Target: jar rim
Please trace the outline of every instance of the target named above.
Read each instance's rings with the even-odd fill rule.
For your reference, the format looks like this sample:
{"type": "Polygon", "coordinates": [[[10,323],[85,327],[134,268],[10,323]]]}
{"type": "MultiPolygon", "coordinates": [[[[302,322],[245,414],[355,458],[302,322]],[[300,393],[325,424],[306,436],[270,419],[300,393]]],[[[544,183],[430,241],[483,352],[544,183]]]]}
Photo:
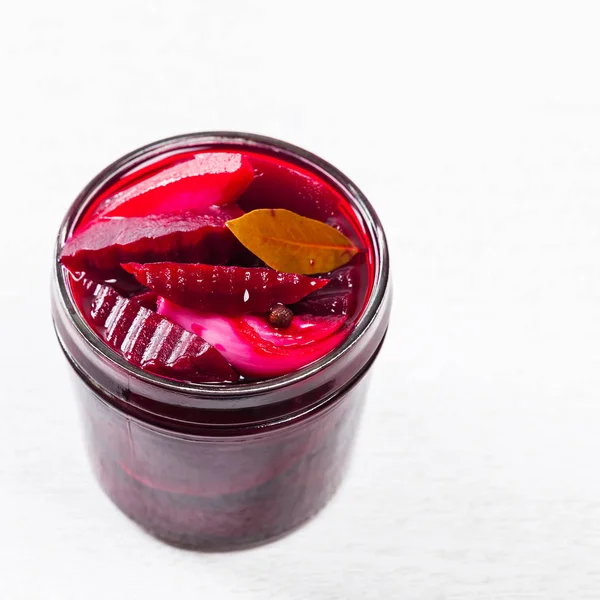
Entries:
{"type": "Polygon", "coordinates": [[[389,257],[386,239],[381,222],[371,204],[357,186],[337,168],[314,154],[299,147],[277,139],[257,134],[229,131],[210,131],[173,136],[146,145],[123,156],[109,165],[88,183],[70,207],[60,227],[55,246],[54,276],[57,283],[61,305],[70,322],[93,351],[131,376],[147,384],[184,395],[208,398],[236,398],[254,396],[272,392],[305,381],[335,363],[352,349],[378,319],[389,284],[389,257]],[[93,200],[105,189],[124,175],[149,161],[185,150],[204,150],[225,145],[259,151],[267,151],[280,157],[290,159],[322,177],[342,194],[361,218],[372,245],[374,254],[374,269],[373,284],[362,313],[347,338],[323,357],[294,372],[266,380],[234,383],[195,383],[173,380],[149,373],[130,363],[103,341],[91,328],[78,309],[67,281],[67,272],[60,262],[60,252],[68,237],[93,200]]]}

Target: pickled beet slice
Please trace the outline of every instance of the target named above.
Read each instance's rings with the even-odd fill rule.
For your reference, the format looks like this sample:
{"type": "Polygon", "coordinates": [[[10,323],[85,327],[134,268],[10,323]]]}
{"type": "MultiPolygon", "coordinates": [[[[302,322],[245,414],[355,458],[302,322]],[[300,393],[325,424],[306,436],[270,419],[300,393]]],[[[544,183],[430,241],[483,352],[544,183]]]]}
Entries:
{"type": "Polygon", "coordinates": [[[143,307],[156,313],[158,296],[155,291],[149,290],[147,291],[143,291],[130,297],[131,301],[137,303],[138,305],[143,307]]]}
{"type": "Polygon", "coordinates": [[[320,358],[337,346],[345,337],[346,333],[342,328],[346,320],[346,316],[321,317],[299,316],[294,318],[293,324],[286,330],[273,330],[266,322],[265,318],[253,316],[228,317],[212,313],[202,313],[179,306],[159,296],[157,312],[184,328],[201,336],[214,345],[239,373],[249,377],[274,377],[295,371],[320,358]]]}
{"type": "Polygon", "coordinates": [[[299,315],[308,314],[316,316],[349,315],[355,310],[355,300],[353,294],[353,288],[359,285],[359,275],[358,268],[353,264],[339,269],[327,275],[330,282],[326,287],[319,289],[314,293],[295,304],[291,307],[294,313],[299,315]]]}
{"type": "Polygon", "coordinates": [[[301,168],[288,166],[271,157],[251,155],[250,160],[254,169],[254,178],[247,190],[243,193],[238,202],[241,208],[246,211],[262,208],[285,208],[304,216],[322,221],[325,221],[339,213],[338,199],[332,189],[301,168]]]}
{"type": "Polygon", "coordinates": [[[106,342],[132,364],[150,372],[170,378],[198,382],[235,382],[240,378],[220,353],[211,345],[199,336],[183,328],[141,305],[137,298],[125,298],[108,286],[84,280],[79,283],[91,293],[91,301],[86,308],[89,321],[94,325],[97,332],[106,342]]]}
{"type": "Polygon", "coordinates": [[[228,261],[238,243],[231,232],[225,226],[226,221],[244,214],[237,206],[208,208],[203,214],[187,213],[125,218],[99,218],[73,235],[64,246],[61,255],[61,262],[71,270],[97,269],[101,271],[112,271],[124,262],[148,262],[164,260],[174,260],[185,262],[223,263],[228,261]]]}
{"type": "Polygon", "coordinates": [[[277,303],[290,304],[297,302],[309,294],[326,286],[329,280],[313,278],[295,274],[278,272],[268,268],[247,268],[232,266],[214,266],[202,264],[188,264],[168,262],[159,262],[150,264],[128,263],[122,265],[125,270],[134,275],[141,284],[179,305],[201,311],[232,315],[254,312],[266,312],[277,303]]]}
{"type": "Polygon", "coordinates": [[[208,152],[197,155],[192,159],[176,164],[124,189],[102,201],[95,211],[96,216],[105,216],[136,217],[154,214],[173,213],[192,211],[202,211],[211,206],[228,204],[235,201],[248,186],[254,177],[254,171],[248,159],[239,153],[217,152],[208,152]]]}

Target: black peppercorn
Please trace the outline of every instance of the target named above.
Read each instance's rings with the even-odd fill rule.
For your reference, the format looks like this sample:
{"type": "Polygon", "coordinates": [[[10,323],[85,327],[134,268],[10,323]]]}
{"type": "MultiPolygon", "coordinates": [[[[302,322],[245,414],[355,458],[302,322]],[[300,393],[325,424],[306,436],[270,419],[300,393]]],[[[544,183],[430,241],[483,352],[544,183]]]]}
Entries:
{"type": "Polygon", "coordinates": [[[271,308],[268,314],[267,319],[270,325],[275,328],[285,328],[289,327],[291,323],[293,318],[293,314],[292,310],[282,304],[278,304],[271,308]]]}

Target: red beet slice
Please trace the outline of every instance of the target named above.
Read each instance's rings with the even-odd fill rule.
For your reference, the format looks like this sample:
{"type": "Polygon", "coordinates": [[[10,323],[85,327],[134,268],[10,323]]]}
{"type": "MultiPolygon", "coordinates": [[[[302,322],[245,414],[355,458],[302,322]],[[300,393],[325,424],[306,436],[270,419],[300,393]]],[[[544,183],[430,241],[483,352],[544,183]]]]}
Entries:
{"type": "Polygon", "coordinates": [[[219,152],[208,152],[197,155],[192,159],[176,164],[124,189],[102,201],[94,213],[98,216],[119,216],[123,217],[144,216],[153,214],[176,213],[191,211],[202,211],[213,205],[224,205],[235,201],[248,186],[254,177],[253,169],[248,159],[239,153],[219,152]]]}
{"type": "Polygon", "coordinates": [[[84,270],[92,268],[102,271],[111,271],[124,262],[150,262],[164,260],[173,260],[185,262],[223,263],[228,261],[238,242],[225,226],[227,220],[241,216],[242,212],[237,206],[208,208],[203,214],[188,213],[125,218],[99,218],[73,235],[64,246],[61,255],[61,262],[71,270],[84,270]]]}
{"type": "MultiPolygon", "coordinates": [[[[259,208],[285,208],[307,217],[323,221],[338,214],[338,199],[334,191],[324,183],[317,180],[314,175],[309,173],[298,167],[292,168],[272,157],[251,155],[250,160],[254,169],[255,176],[253,181],[239,199],[239,204],[246,212],[259,208]]],[[[344,233],[348,230],[346,226],[344,233]]]]}
{"type": "Polygon", "coordinates": [[[359,270],[354,264],[341,268],[327,275],[330,282],[326,287],[319,289],[312,294],[291,307],[294,313],[299,315],[306,314],[317,316],[348,315],[355,310],[356,301],[353,292],[353,288],[358,287],[359,270]]]}
{"type": "Polygon", "coordinates": [[[125,270],[134,275],[140,283],[177,304],[197,310],[232,315],[253,312],[266,312],[277,303],[290,304],[297,302],[309,294],[326,286],[329,280],[279,272],[266,268],[247,268],[232,266],[214,266],[202,264],[187,264],[168,262],[144,264],[130,263],[122,265],[125,270]]]}
{"type": "Polygon", "coordinates": [[[158,296],[154,291],[151,290],[147,291],[143,291],[135,295],[130,297],[132,301],[145,308],[154,312],[156,312],[157,306],[157,302],[158,296]]]}
{"type": "Polygon", "coordinates": [[[199,336],[190,332],[142,306],[135,298],[125,298],[110,287],[102,284],[97,284],[84,280],[81,284],[91,292],[91,303],[85,311],[89,320],[104,340],[132,364],[152,373],[175,379],[196,382],[204,382],[237,381],[239,377],[220,353],[212,346],[199,336]]]}
{"type": "Polygon", "coordinates": [[[213,313],[202,313],[179,306],[163,298],[158,298],[158,312],[180,326],[201,336],[208,341],[243,375],[254,378],[278,376],[295,371],[320,358],[336,347],[345,338],[346,333],[342,328],[346,320],[346,316],[320,317],[297,316],[288,330],[275,330],[269,326],[264,318],[255,316],[227,317],[213,313]]]}

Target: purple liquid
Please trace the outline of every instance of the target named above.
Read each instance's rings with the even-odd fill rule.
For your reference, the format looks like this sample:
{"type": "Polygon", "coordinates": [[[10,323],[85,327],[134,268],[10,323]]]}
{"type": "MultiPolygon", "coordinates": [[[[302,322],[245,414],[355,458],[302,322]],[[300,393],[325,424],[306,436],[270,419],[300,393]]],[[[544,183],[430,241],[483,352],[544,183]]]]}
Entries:
{"type": "MultiPolygon", "coordinates": [[[[354,323],[361,313],[372,282],[372,257],[368,239],[356,215],[348,206],[344,198],[330,186],[310,172],[274,157],[245,152],[242,157],[254,168],[254,179],[236,203],[246,212],[262,208],[285,208],[303,216],[316,219],[334,226],[348,236],[357,247],[363,249],[347,265],[323,276],[331,280],[330,284],[291,307],[297,314],[327,317],[341,313],[348,317],[344,326],[345,336],[337,336],[329,348],[351,332],[354,323]]],[[[144,179],[155,177],[195,155],[184,154],[175,156],[133,176],[126,177],[106,190],[87,211],[74,233],[85,230],[97,215],[98,207],[109,205],[111,199],[143,184],[144,179]]],[[[210,264],[222,264],[223,257],[231,254],[228,264],[239,266],[265,266],[226,231],[226,235],[214,235],[215,240],[204,253],[210,264]],[[227,250],[220,254],[210,247],[216,243],[227,241],[227,250]],[[210,262],[214,257],[218,262],[210,262]]],[[[148,292],[133,276],[117,266],[108,273],[96,269],[86,272],[77,267],[73,272],[76,279],[83,278],[98,282],[105,282],[126,298],[148,292]]],[[[73,290],[84,317],[101,337],[106,332],[90,319],[90,309],[93,299],[89,294],[91,287],[74,286],[73,290]]],[[[148,262],[171,260],[178,262],[188,262],[185,255],[163,258],[150,258],[148,262]]],[[[168,198],[167,186],[158,190],[159,200],[168,198]]],[[[258,374],[240,372],[244,379],[260,378],[260,369],[258,374]]],[[[308,351],[302,367],[313,361],[308,351]]],[[[107,259],[101,257],[94,262],[106,263],[107,259]]],[[[234,213],[238,208],[228,206],[227,210],[234,213]]],[[[140,221],[153,217],[133,217],[140,221]]],[[[121,221],[111,221],[120,227],[121,221]]],[[[143,247],[153,247],[146,242],[143,247]]]]}

